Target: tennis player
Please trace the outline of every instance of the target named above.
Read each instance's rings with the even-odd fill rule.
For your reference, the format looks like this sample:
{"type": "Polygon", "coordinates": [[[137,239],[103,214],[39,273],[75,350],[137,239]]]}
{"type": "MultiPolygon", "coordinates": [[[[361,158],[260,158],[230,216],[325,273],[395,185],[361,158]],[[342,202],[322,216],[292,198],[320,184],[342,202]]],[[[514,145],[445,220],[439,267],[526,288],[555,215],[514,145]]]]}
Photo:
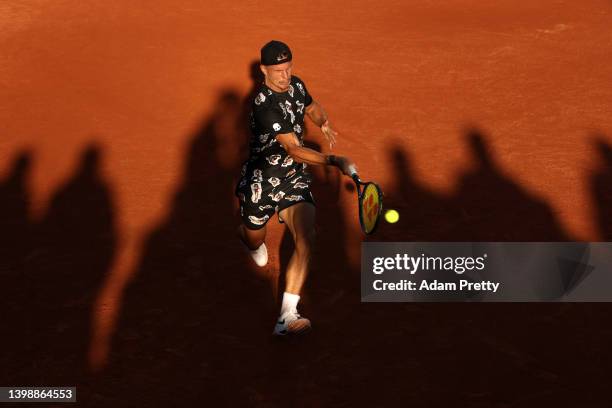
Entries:
{"type": "Polygon", "coordinates": [[[303,81],[292,74],[293,64],[291,51],[287,45],[279,41],[270,41],[261,48],[260,66],[265,78],[252,102],[250,154],[241,171],[241,176],[235,191],[240,203],[240,212],[242,223],[239,227],[239,235],[257,265],[261,267],[267,264],[268,256],[265,242],[267,221],[277,212],[279,221],[287,224],[296,246],[286,271],[286,283],[279,316],[272,334],[283,336],[303,333],[311,329],[311,322],[299,314],[297,308],[303,286],[308,272],[315,235],[315,205],[310,189],[312,178],[307,171],[307,165],[329,165],[337,167],[347,176],[350,172],[349,167],[355,164],[347,157],[322,154],[303,146],[304,119],[307,115],[313,123],[320,128],[332,148],[336,141],[337,133],[330,125],[326,112],[310,95],[303,81]]]}

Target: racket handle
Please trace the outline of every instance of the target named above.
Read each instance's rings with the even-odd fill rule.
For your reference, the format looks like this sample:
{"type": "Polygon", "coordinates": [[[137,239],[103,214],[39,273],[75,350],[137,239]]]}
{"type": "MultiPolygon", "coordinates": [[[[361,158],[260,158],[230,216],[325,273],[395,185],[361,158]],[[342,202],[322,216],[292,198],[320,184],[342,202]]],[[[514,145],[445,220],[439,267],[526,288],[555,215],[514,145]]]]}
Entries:
{"type": "MultiPolygon", "coordinates": [[[[350,176],[358,187],[359,188],[359,186],[361,183],[361,181],[357,173],[357,171],[354,165],[350,165],[348,169],[350,174],[350,176]]],[[[358,190],[359,193],[359,189],[358,190]]]]}

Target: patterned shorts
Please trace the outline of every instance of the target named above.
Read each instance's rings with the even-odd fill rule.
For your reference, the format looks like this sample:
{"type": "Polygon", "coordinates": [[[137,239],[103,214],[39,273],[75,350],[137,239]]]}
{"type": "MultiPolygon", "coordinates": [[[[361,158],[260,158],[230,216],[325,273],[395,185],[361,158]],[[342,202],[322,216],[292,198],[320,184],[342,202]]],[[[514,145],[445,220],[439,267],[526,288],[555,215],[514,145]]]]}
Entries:
{"type": "MultiPolygon", "coordinates": [[[[268,182],[257,181],[253,179],[252,175],[247,174],[240,180],[235,192],[240,202],[240,209],[241,219],[247,228],[255,230],[263,228],[275,212],[279,212],[295,204],[302,202],[308,202],[315,205],[310,189],[310,184],[312,180],[311,174],[301,171],[289,178],[282,180],[277,179],[272,184],[268,182]]],[[[283,222],[280,217],[278,222],[283,222]]]]}

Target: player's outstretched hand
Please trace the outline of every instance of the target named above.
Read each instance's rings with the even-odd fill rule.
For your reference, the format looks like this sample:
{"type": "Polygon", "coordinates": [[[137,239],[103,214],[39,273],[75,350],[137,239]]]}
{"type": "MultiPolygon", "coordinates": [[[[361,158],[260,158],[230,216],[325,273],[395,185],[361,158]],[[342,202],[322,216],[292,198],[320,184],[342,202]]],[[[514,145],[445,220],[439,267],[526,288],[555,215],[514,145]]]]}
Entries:
{"type": "Polygon", "coordinates": [[[323,134],[324,134],[330,145],[331,150],[336,142],[336,136],[339,134],[330,125],[328,120],[326,120],[321,126],[321,130],[323,134]]]}
{"type": "Polygon", "coordinates": [[[352,173],[357,171],[357,168],[355,164],[350,158],[342,156],[336,156],[336,166],[341,170],[343,174],[348,176],[352,176],[352,173]]]}

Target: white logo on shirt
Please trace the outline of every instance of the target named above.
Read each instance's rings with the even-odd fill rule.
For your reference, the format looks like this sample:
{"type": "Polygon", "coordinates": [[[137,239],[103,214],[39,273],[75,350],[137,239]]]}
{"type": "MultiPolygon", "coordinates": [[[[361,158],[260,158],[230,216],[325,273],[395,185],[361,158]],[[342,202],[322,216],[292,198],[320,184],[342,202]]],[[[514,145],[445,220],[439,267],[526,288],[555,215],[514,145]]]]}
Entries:
{"type": "Polygon", "coordinates": [[[286,110],[290,115],[290,120],[292,124],[294,123],[295,119],[295,115],[293,112],[291,102],[290,102],[286,100],[285,103],[286,110]]]}
{"type": "Polygon", "coordinates": [[[296,101],[297,107],[298,105],[297,111],[298,113],[303,114],[304,109],[305,105],[306,104],[301,103],[300,101],[296,101]]]}
{"type": "Polygon", "coordinates": [[[272,126],[275,131],[280,131],[281,129],[281,128],[280,124],[276,123],[275,122],[272,126]]]}
{"type": "Polygon", "coordinates": [[[261,198],[262,189],[261,188],[261,184],[259,183],[255,183],[251,184],[251,191],[252,193],[251,200],[253,203],[257,203],[261,198]]]}
{"type": "Polygon", "coordinates": [[[255,169],[253,173],[252,180],[253,181],[257,182],[261,182],[263,179],[262,174],[262,170],[258,169],[255,169]]]}
{"type": "Polygon", "coordinates": [[[268,180],[269,183],[274,187],[278,186],[280,183],[280,179],[276,177],[270,177],[268,180]]]}
{"type": "Polygon", "coordinates": [[[276,165],[279,163],[281,156],[282,155],[271,155],[273,156],[266,157],[266,159],[270,165],[276,165]]]}
{"type": "Polygon", "coordinates": [[[273,201],[278,202],[285,196],[285,192],[281,191],[277,192],[279,193],[273,194],[271,193],[267,196],[271,197],[273,201]]]}
{"type": "Polygon", "coordinates": [[[255,99],[255,103],[256,105],[260,105],[261,103],[265,102],[266,98],[264,94],[260,92],[255,99]]]}
{"type": "Polygon", "coordinates": [[[286,197],[286,200],[291,201],[299,201],[304,200],[303,196],[299,195],[291,195],[286,197]]]}
{"type": "Polygon", "coordinates": [[[260,148],[260,151],[262,151],[269,148],[270,147],[274,144],[276,143],[276,139],[271,139],[269,143],[265,145],[260,148]]]}
{"type": "Polygon", "coordinates": [[[305,92],[304,88],[300,82],[297,82],[296,84],[298,88],[302,94],[303,95],[305,96],[305,92]]]}
{"type": "Polygon", "coordinates": [[[288,167],[293,164],[293,160],[291,156],[287,156],[284,160],[281,166],[282,167],[288,167]]]}
{"type": "Polygon", "coordinates": [[[263,217],[259,218],[260,217],[250,216],[248,217],[251,222],[256,225],[261,225],[265,223],[269,218],[268,214],[263,217]]]}

